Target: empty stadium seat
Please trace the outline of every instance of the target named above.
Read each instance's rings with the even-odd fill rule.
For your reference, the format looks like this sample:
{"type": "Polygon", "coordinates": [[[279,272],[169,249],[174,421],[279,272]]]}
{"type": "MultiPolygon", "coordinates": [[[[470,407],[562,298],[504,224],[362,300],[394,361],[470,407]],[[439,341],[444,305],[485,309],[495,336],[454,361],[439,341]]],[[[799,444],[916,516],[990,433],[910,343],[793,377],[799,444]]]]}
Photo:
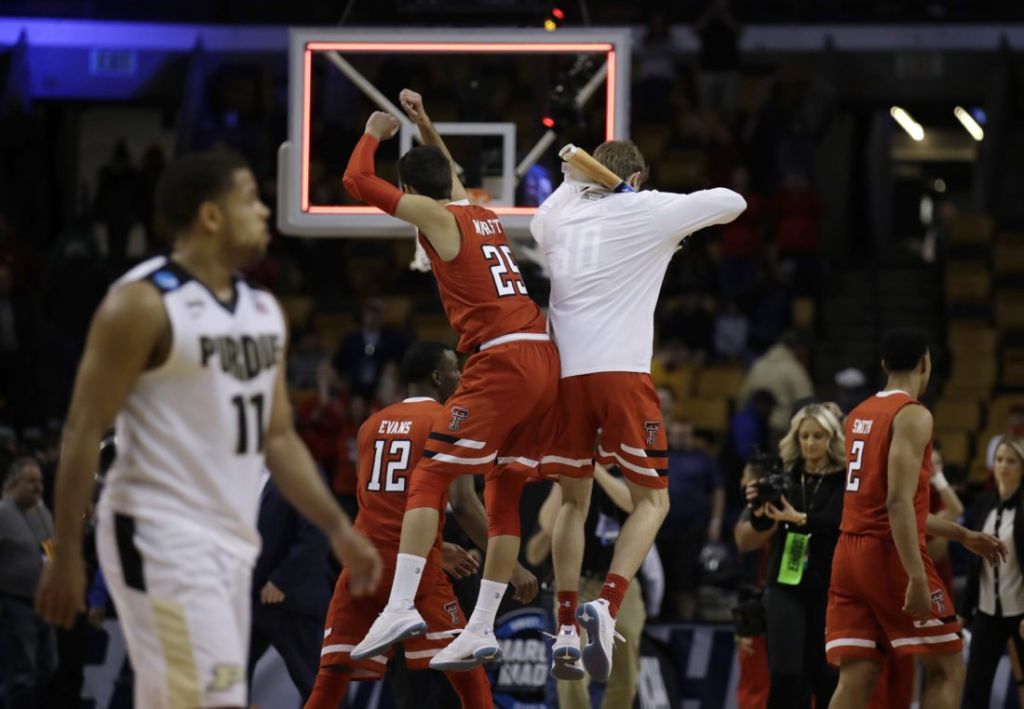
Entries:
{"type": "Polygon", "coordinates": [[[961,385],[976,387],[992,387],[996,381],[998,370],[998,363],[993,355],[969,355],[956,357],[953,363],[953,370],[949,382],[961,385]]]}
{"type": "Polygon", "coordinates": [[[943,400],[936,405],[933,410],[936,431],[950,431],[973,432],[979,429],[982,424],[982,408],[979,402],[959,401],[951,401],[943,400]]]}
{"type": "Polygon", "coordinates": [[[997,293],[995,305],[995,314],[997,326],[1002,330],[1020,329],[1024,328],[1024,291],[1013,290],[997,293]]]}
{"type": "Polygon", "coordinates": [[[1024,273],[1024,243],[997,243],[993,251],[992,261],[994,269],[997,274],[1016,273],[1024,273]]]}
{"type": "Polygon", "coordinates": [[[957,215],[948,221],[948,228],[950,236],[950,242],[956,244],[969,244],[988,243],[992,240],[994,228],[994,221],[992,217],[984,214],[963,213],[957,215]]]}
{"type": "Polygon", "coordinates": [[[953,431],[942,431],[934,437],[941,445],[941,454],[946,465],[954,465],[961,468],[967,468],[970,458],[970,436],[967,432],[953,431]]]}
{"type": "Polygon", "coordinates": [[[718,433],[724,433],[728,430],[729,418],[729,404],[725,399],[709,399],[696,398],[685,400],[677,400],[672,414],[676,418],[686,418],[692,421],[696,429],[718,433]]]}
{"type": "Polygon", "coordinates": [[[990,296],[992,288],[992,276],[988,269],[980,265],[976,265],[971,268],[957,271],[947,271],[945,287],[946,302],[971,302],[986,301],[990,296]]]}
{"type": "Polygon", "coordinates": [[[739,367],[708,367],[698,373],[696,379],[696,391],[698,397],[710,399],[715,398],[732,399],[736,398],[742,386],[745,374],[744,370],[739,367]]]}
{"type": "Polygon", "coordinates": [[[293,296],[281,296],[280,303],[288,325],[289,331],[293,332],[305,327],[315,304],[314,298],[304,296],[291,295],[293,296]]]}
{"type": "Polygon", "coordinates": [[[1005,430],[1011,409],[1015,406],[1024,406],[1024,394],[1005,394],[995,397],[988,405],[988,422],[991,429],[1001,432],[1005,430]]]}

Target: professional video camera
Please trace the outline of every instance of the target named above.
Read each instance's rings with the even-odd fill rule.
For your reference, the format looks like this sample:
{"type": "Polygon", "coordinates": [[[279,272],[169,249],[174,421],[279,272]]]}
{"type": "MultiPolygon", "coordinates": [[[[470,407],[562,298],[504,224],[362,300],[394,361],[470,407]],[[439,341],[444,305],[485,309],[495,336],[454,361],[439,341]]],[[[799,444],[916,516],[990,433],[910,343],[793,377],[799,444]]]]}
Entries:
{"type": "Polygon", "coordinates": [[[785,472],[782,462],[778,457],[757,450],[750,460],[750,464],[754,469],[757,476],[756,486],[757,496],[752,502],[752,507],[756,508],[768,503],[776,507],[781,507],[781,497],[785,495],[792,500],[794,489],[792,477],[785,472]]]}

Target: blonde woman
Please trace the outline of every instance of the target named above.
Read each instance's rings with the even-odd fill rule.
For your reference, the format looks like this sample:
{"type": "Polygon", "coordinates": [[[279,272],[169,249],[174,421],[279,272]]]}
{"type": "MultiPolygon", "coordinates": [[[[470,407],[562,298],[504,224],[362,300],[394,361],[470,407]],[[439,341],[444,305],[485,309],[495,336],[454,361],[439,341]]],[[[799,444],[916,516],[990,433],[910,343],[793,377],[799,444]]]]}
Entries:
{"type": "Polygon", "coordinates": [[[979,497],[975,505],[972,527],[998,537],[1009,549],[1007,556],[997,565],[983,564],[973,559],[968,585],[966,615],[974,614],[970,624],[972,634],[963,701],[964,709],[988,708],[996,668],[1009,640],[1013,642],[1018,658],[1024,656],[1024,508],[1024,493],[1021,485],[1024,474],[1024,439],[1009,434],[1004,436],[996,451],[993,471],[997,488],[979,497]]]}
{"type": "Polygon", "coordinates": [[[784,469],[784,493],[775,500],[766,500],[756,481],[745,488],[749,512],[736,528],[736,540],[741,551],[750,551],[770,542],[767,584],[765,594],[766,634],[771,682],[768,709],[799,709],[810,706],[813,695],[817,707],[827,707],[837,684],[837,672],[827,664],[824,650],[825,618],[833,552],[838,541],[844,489],[845,445],[841,422],[827,405],[812,404],[799,409],[779,447],[784,469]]]}

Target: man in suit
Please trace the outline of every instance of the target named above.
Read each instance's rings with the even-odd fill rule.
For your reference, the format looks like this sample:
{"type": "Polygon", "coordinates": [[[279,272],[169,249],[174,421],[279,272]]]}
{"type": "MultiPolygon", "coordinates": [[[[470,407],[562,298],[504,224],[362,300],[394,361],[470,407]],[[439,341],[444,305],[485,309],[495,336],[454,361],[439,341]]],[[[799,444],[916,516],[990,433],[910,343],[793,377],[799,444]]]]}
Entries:
{"type": "Polygon", "coordinates": [[[284,661],[290,676],[305,701],[311,691],[318,668],[322,635],[322,620],[326,612],[331,592],[327,561],[328,547],[325,537],[289,504],[268,475],[261,495],[258,528],[263,540],[263,547],[253,572],[252,621],[248,675],[251,681],[256,663],[271,645],[276,649],[284,661]]]}

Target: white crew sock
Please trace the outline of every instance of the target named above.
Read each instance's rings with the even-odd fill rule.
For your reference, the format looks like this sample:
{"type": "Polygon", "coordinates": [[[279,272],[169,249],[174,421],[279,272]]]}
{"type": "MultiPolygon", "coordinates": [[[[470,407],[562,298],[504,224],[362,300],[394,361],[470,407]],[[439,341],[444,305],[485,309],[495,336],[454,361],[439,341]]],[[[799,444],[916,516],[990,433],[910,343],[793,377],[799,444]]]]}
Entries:
{"type": "Polygon", "coordinates": [[[387,608],[395,610],[408,608],[414,601],[426,562],[426,558],[410,554],[398,553],[396,567],[387,608]]]}
{"type": "Polygon", "coordinates": [[[467,629],[476,632],[482,632],[489,629],[493,630],[497,611],[507,588],[508,584],[482,579],[480,584],[480,588],[477,603],[467,624],[467,629]]]}

